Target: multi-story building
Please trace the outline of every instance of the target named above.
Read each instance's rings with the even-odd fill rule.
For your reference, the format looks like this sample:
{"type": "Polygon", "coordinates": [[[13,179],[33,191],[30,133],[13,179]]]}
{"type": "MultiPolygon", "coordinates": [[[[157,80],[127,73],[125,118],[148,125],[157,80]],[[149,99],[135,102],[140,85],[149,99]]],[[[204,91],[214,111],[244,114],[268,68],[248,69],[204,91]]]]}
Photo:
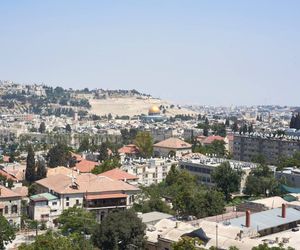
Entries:
{"type": "Polygon", "coordinates": [[[278,163],[279,158],[283,156],[288,157],[292,157],[295,152],[300,151],[300,141],[299,137],[293,136],[294,137],[289,136],[277,137],[258,134],[251,135],[235,134],[234,136],[233,155],[234,159],[242,161],[252,161],[256,156],[262,155],[266,159],[267,163],[272,164],[278,163]]]}
{"type": "Polygon", "coordinates": [[[20,225],[21,223],[21,195],[20,195],[5,187],[1,185],[0,186],[0,215],[2,215],[7,219],[10,224],[15,225],[20,225]]]}
{"type": "Polygon", "coordinates": [[[247,162],[243,162],[234,160],[230,160],[222,158],[213,158],[207,157],[203,155],[199,157],[199,154],[194,154],[189,157],[185,157],[179,161],[179,166],[180,168],[189,172],[196,177],[198,182],[205,185],[210,186],[214,186],[215,184],[212,179],[212,174],[216,167],[218,167],[221,163],[225,162],[229,162],[232,168],[237,170],[241,170],[245,173],[242,178],[240,191],[242,191],[245,185],[245,181],[248,174],[250,173],[251,169],[256,168],[258,164],[247,162]]]}
{"type": "Polygon", "coordinates": [[[51,206],[57,206],[55,213],[69,208],[74,206],[78,206],[95,212],[97,221],[101,221],[110,211],[117,208],[124,209],[131,207],[135,199],[135,195],[139,192],[138,188],[122,181],[116,180],[103,176],[98,176],[91,174],[81,174],[76,176],[59,174],[47,177],[36,182],[37,186],[37,192],[43,197],[41,201],[38,201],[40,197],[31,197],[32,202],[34,207],[32,209],[41,215],[37,219],[44,220],[48,217],[50,222],[51,218],[51,206]],[[42,213],[34,206],[44,206],[42,213]],[[49,206],[49,202],[53,202],[54,199],[56,204],[49,206]],[[51,193],[45,197],[45,193],[51,193]]]}
{"type": "Polygon", "coordinates": [[[138,177],[138,183],[145,186],[148,186],[152,184],[156,184],[162,182],[166,177],[171,168],[172,164],[177,164],[177,161],[166,158],[154,158],[152,159],[131,159],[133,160],[123,162],[122,166],[122,170],[123,170],[129,173],[138,177]]]}

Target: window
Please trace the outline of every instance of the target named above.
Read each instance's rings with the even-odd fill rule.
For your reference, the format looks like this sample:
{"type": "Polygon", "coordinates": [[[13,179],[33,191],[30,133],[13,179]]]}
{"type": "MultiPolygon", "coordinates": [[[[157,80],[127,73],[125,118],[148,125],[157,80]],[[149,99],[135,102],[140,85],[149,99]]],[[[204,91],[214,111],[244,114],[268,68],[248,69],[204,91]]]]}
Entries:
{"type": "Polygon", "coordinates": [[[18,212],[18,208],[17,205],[13,205],[11,208],[11,213],[17,213],[18,212]]]}
{"type": "Polygon", "coordinates": [[[76,205],[79,205],[79,201],[80,200],[76,199],[76,205]]]}
{"type": "Polygon", "coordinates": [[[69,206],[69,202],[66,202],[66,206],[69,206]]]}
{"type": "Polygon", "coordinates": [[[66,197],[66,200],[69,201],[69,197],[66,197]]]}
{"type": "Polygon", "coordinates": [[[57,205],[57,202],[52,202],[52,205],[55,206],[57,205]]]}
{"type": "Polygon", "coordinates": [[[5,206],[5,208],[4,213],[7,214],[8,214],[8,206],[5,206]]]}

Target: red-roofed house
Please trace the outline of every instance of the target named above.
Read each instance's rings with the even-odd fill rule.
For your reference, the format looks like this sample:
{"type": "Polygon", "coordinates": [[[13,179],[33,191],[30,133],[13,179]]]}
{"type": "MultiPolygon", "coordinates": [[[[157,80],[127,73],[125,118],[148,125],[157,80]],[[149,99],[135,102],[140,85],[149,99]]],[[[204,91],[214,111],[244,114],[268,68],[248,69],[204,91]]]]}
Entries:
{"type": "Polygon", "coordinates": [[[18,182],[18,179],[16,177],[2,169],[0,169],[0,176],[2,176],[6,178],[8,180],[10,180],[14,182],[18,182]]]}
{"type": "Polygon", "coordinates": [[[171,155],[169,154],[173,154],[178,157],[179,157],[183,156],[192,152],[192,145],[184,141],[177,138],[169,138],[165,140],[157,143],[153,145],[154,152],[155,156],[160,156],[167,157],[171,155]]]}
{"type": "Polygon", "coordinates": [[[139,150],[137,146],[133,144],[128,144],[130,145],[126,145],[119,149],[118,152],[120,154],[124,154],[128,156],[134,156],[138,154],[139,152],[139,150]]]}
{"type": "Polygon", "coordinates": [[[136,184],[139,178],[136,176],[128,173],[119,169],[120,168],[116,168],[99,174],[99,176],[105,176],[112,179],[124,181],[129,183],[133,185],[136,184]]]}
{"type": "Polygon", "coordinates": [[[90,173],[95,167],[95,166],[99,165],[99,163],[92,161],[90,161],[83,159],[77,163],[76,164],[74,168],[72,169],[79,171],[81,173],[90,173]]]}
{"type": "Polygon", "coordinates": [[[58,197],[59,202],[58,206],[60,211],[67,209],[76,205],[95,212],[96,214],[97,221],[101,221],[107,213],[118,208],[122,209],[129,208],[133,205],[134,197],[140,190],[136,187],[127,183],[104,176],[99,176],[89,173],[87,174],[81,174],[75,177],[63,175],[61,174],[55,175],[36,181],[38,193],[46,193],[50,191],[52,195],[58,197]]]}
{"type": "Polygon", "coordinates": [[[217,140],[218,141],[224,141],[225,138],[218,135],[212,135],[207,137],[202,141],[202,145],[210,145],[213,141],[217,140]]]}

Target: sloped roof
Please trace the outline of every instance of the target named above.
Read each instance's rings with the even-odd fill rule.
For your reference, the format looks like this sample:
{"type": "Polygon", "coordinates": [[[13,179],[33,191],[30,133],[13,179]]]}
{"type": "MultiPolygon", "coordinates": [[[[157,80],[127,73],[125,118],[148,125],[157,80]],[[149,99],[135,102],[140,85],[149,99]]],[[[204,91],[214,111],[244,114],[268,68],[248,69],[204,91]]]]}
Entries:
{"type": "Polygon", "coordinates": [[[177,138],[172,137],[165,140],[157,143],[152,146],[157,147],[173,149],[180,149],[191,148],[192,146],[192,145],[184,141],[177,138]]]}
{"type": "Polygon", "coordinates": [[[138,179],[138,177],[134,175],[128,173],[119,169],[120,168],[116,168],[99,174],[99,176],[104,176],[117,180],[123,180],[121,181],[128,180],[134,180],[138,179]]]}
{"type": "Polygon", "coordinates": [[[129,144],[131,145],[126,145],[119,149],[118,152],[118,153],[131,154],[135,154],[139,153],[139,150],[137,146],[133,144],[129,144]]]}
{"type": "Polygon", "coordinates": [[[98,176],[90,173],[86,173],[76,176],[72,182],[72,177],[60,174],[52,176],[36,181],[36,183],[54,191],[61,194],[76,193],[84,193],[88,192],[94,193],[116,191],[120,192],[125,191],[138,191],[139,189],[122,181],[115,180],[104,176],[98,176]]]}
{"type": "Polygon", "coordinates": [[[14,181],[18,181],[18,179],[14,176],[13,175],[8,173],[4,170],[0,169],[0,176],[2,176],[10,180],[14,181]]]}
{"type": "Polygon", "coordinates": [[[24,186],[20,186],[22,187],[17,187],[12,189],[13,191],[23,197],[27,197],[28,195],[28,187],[24,186]]]}
{"type": "Polygon", "coordinates": [[[211,135],[213,136],[209,136],[205,138],[202,142],[204,144],[210,144],[214,141],[216,140],[220,141],[224,141],[225,138],[218,135],[211,135]]]}
{"type": "Polygon", "coordinates": [[[74,169],[79,170],[79,172],[84,173],[88,173],[92,171],[95,167],[96,166],[100,164],[96,162],[83,159],[84,160],[82,160],[75,165],[74,169]]]}
{"type": "Polygon", "coordinates": [[[47,168],[47,177],[59,174],[68,175],[72,175],[72,171],[74,176],[78,174],[73,170],[69,168],[62,166],[58,166],[60,167],[52,168],[47,168]]]}
{"type": "Polygon", "coordinates": [[[3,198],[15,198],[20,197],[22,196],[5,187],[1,185],[0,186],[0,199],[3,198]]]}

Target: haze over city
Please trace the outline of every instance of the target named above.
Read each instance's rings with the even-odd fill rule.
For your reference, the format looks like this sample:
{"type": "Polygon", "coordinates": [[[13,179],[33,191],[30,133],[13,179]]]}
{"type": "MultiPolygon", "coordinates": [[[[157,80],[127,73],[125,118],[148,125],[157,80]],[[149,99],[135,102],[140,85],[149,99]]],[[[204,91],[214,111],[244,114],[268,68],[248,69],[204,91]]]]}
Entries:
{"type": "Polygon", "coordinates": [[[86,2],[82,1],[1,1],[0,30],[1,34],[0,47],[0,75],[2,79],[23,83],[41,83],[69,88],[133,89],[175,102],[187,104],[222,105],[261,104],[299,105],[298,99],[300,88],[299,58],[300,54],[299,46],[300,42],[299,28],[300,24],[299,10],[300,1],[171,1],[90,1],[86,2]]]}

